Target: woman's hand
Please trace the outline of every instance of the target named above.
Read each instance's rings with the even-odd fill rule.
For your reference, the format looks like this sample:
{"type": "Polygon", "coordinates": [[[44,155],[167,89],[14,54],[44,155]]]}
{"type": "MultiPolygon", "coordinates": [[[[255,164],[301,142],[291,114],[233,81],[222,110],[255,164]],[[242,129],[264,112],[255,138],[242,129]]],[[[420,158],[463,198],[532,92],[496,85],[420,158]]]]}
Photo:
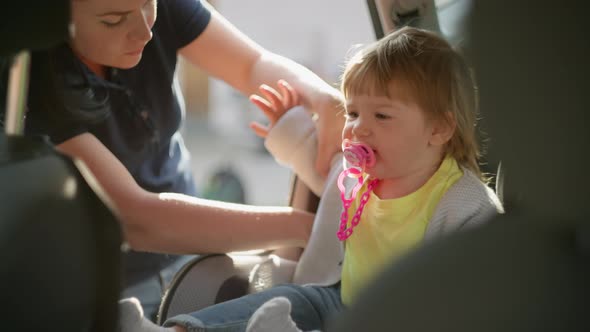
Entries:
{"type": "MultiPolygon", "coordinates": [[[[344,118],[341,113],[343,98],[340,92],[307,68],[289,59],[268,51],[243,34],[236,33],[237,29],[208,4],[204,2],[211,12],[211,19],[205,31],[194,40],[180,50],[180,54],[190,62],[201,68],[212,76],[221,79],[246,95],[256,92],[263,83],[274,84],[281,79],[288,81],[297,91],[298,97],[295,103],[289,102],[292,106],[301,104],[317,115],[316,127],[318,131],[318,154],[315,167],[320,174],[327,175],[331,165],[331,161],[334,156],[341,148],[341,132],[344,126],[344,118]]],[[[268,134],[268,127],[250,124],[257,135],[264,137],[268,134]]],[[[271,121],[278,119],[284,112],[277,115],[273,115],[271,121]]],[[[283,89],[279,83],[279,91],[283,89]]],[[[289,110],[288,106],[283,111],[289,110]]]]}
{"type": "MultiPolygon", "coordinates": [[[[326,176],[330,169],[332,159],[336,153],[341,152],[342,130],[344,126],[344,117],[342,113],[343,105],[341,94],[337,90],[333,89],[325,93],[316,92],[315,97],[309,106],[314,113],[313,117],[316,127],[318,139],[318,154],[316,158],[315,165],[316,170],[322,175],[326,176]]],[[[270,122],[267,126],[254,121],[250,125],[251,129],[260,137],[265,138],[277,122],[289,109],[302,104],[302,99],[297,91],[286,81],[281,79],[277,83],[279,91],[263,83],[258,89],[265,98],[255,95],[250,95],[250,101],[260,108],[270,122]]]]}
{"type": "Polygon", "coordinates": [[[280,80],[276,83],[280,92],[269,86],[264,84],[259,87],[259,90],[265,98],[255,95],[251,95],[249,99],[253,103],[265,114],[269,121],[269,125],[265,126],[257,122],[252,122],[250,125],[251,129],[260,137],[265,138],[276,123],[288,110],[300,104],[299,96],[290,84],[284,80],[280,80]]]}

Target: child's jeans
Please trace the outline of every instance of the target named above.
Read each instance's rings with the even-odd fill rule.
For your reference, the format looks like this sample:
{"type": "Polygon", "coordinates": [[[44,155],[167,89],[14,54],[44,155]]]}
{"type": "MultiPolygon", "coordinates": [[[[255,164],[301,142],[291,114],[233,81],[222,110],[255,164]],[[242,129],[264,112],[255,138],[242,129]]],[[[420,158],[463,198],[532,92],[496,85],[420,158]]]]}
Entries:
{"type": "Polygon", "coordinates": [[[298,328],[304,331],[321,330],[333,316],[344,309],[340,295],[340,282],[332,286],[325,287],[315,286],[283,285],[258,293],[247,295],[237,299],[218,304],[190,314],[176,316],[166,321],[164,326],[169,327],[175,325],[184,326],[188,331],[195,332],[215,331],[220,332],[232,332],[245,331],[250,318],[257,309],[268,300],[281,296],[288,298],[292,306],[291,316],[298,328]]]}

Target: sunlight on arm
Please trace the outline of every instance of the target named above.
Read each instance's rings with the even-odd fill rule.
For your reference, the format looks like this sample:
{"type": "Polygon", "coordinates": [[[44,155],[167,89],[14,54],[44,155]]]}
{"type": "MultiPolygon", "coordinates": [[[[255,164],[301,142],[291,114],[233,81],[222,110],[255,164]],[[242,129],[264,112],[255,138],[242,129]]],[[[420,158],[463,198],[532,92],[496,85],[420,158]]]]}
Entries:
{"type": "Polygon", "coordinates": [[[291,212],[293,209],[287,206],[260,206],[241,204],[225,202],[194,197],[175,193],[159,193],[159,198],[163,200],[172,200],[183,201],[189,204],[196,204],[204,207],[204,206],[231,211],[246,213],[282,213],[291,212]]]}

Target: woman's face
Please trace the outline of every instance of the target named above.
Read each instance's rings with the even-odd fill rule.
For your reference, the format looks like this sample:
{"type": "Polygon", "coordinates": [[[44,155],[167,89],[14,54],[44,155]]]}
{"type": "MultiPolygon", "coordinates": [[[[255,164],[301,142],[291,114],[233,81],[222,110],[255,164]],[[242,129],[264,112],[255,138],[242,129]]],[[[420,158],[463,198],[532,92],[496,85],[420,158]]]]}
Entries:
{"type": "Polygon", "coordinates": [[[75,26],[75,32],[71,45],[78,56],[85,62],[93,64],[125,69],[133,67],[139,63],[144,47],[152,37],[151,30],[156,19],[156,0],[73,0],[72,5],[72,19],[75,26]]]}

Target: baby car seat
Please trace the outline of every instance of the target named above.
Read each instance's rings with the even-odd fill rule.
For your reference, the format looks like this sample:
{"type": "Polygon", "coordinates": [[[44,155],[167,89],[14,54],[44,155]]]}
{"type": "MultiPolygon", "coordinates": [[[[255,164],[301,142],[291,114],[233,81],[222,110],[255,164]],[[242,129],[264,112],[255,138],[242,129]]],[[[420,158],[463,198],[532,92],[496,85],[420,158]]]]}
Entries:
{"type": "MultiPolygon", "coordinates": [[[[213,254],[198,256],[186,264],[174,277],[162,300],[158,315],[157,322],[162,325],[169,317],[199,310],[209,306],[248,294],[264,290],[280,284],[292,282],[297,260],[301,249],[294,248],[285,250],[248,252],[227,254],[213,254]]],[[[289,201],[290,206],[309,211],[316,211],[319,198],[311,192],[303,182],[294,177],[292,187],[292,195],[289,201]]]]}

